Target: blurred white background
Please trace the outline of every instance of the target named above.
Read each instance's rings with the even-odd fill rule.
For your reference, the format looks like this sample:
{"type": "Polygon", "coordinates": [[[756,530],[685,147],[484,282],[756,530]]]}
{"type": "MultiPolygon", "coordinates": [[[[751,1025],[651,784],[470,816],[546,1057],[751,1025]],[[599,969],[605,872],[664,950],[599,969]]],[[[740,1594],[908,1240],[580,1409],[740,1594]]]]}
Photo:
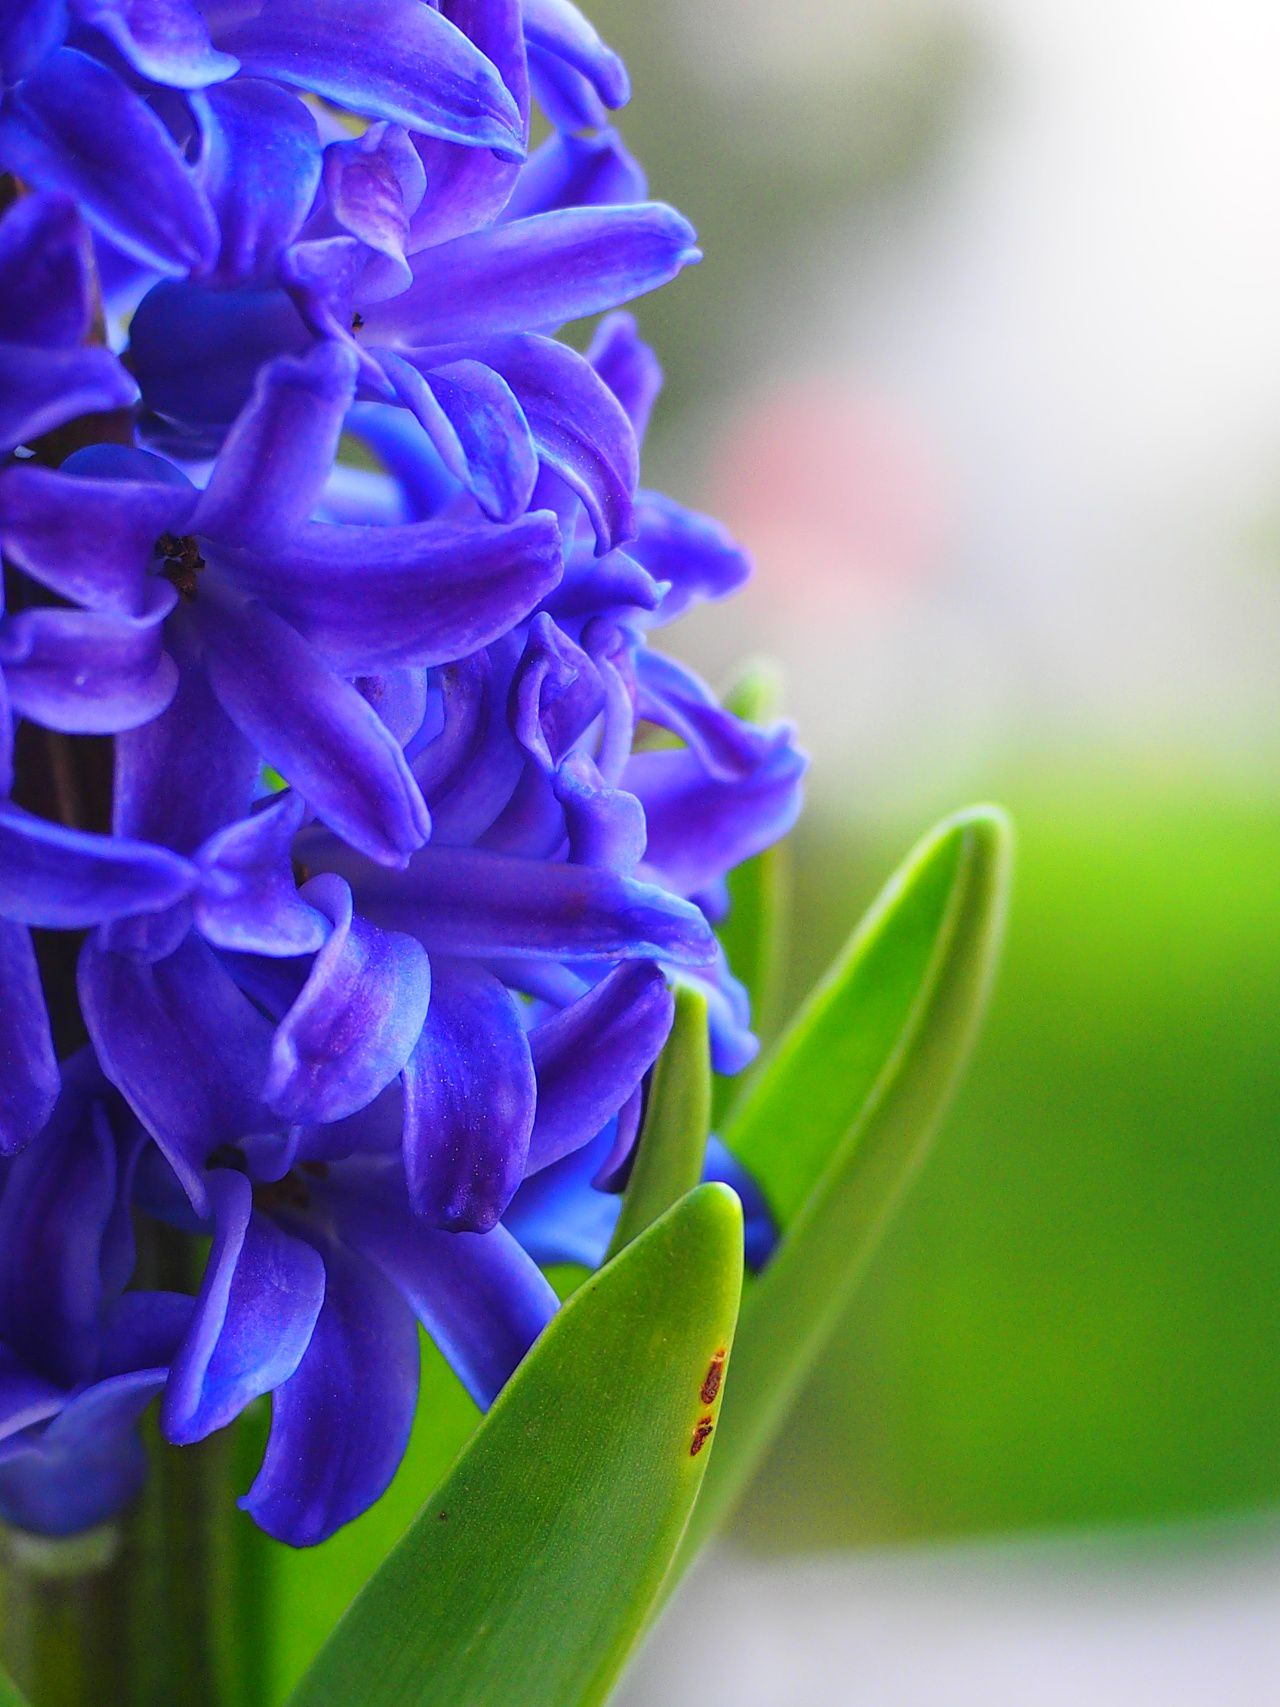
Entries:
{"type": "Polygon", "coordinates": [[[1076,1542],[795,1561],[787,1569],[712,1555],[690,1587],[698,1606],[679,1605],[654,1634],[618,1698],[617,1707],[1248,1707],[1273,1707],[1280,1696],[1280,1535],[1274,1529],[1204,1535],[1180,1554],[1112,1544],[1103,1557],[1076,1542]]]}
{"type": "Polygon", "coordinates": [[[1221,0],[1217,6],[1057,0],[814,0],[780,9],[761,0],[698,0],[687,23],[709,77],[795,85],[797,103],[812,101],[813,80],[884,79],[929,36],[971,43],[972,81],[952,132],[906,188],[863,199],[812,245],[818,312],[777,301],[783,332],[771,349],[750,352],[732,426],[707,456],[707,498],[756,548],[761,574],[734,619],[703,622],[701,655],[726,668],[743,639],[764,634],[789,665],[796,713],[826,775],[855,776],[874,798],[903,778],[918,792],[922,765],[959,779],[991,742],[1083,732],[1144,749],[1204,747],[1226,764],[1273,763],[1280,604],[1280,100],[1280,9],[1264,0],[1221,0]]]}

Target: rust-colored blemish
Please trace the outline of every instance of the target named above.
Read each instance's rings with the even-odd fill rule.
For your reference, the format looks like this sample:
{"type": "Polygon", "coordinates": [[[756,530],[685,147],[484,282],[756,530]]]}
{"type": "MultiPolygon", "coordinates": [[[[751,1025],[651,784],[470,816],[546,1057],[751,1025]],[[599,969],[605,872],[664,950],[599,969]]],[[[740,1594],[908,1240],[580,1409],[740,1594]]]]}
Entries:
{"type": "Polygon", "coordinates": [[[712,1434],[715,1425],[712,1417],[708,1415],[701,1418],[695,1428],[690,1447],[690,1456],[695,1457],[699,1454],[712,1434]]]}
{"type": "Polygon", "coordinates": [[[720,1390],[727,1353],[722,1347],[716,1353],[710,1365],[700,1391],[700,1396],[703,1404],[709,1406],[714,1403],[720,1390]]]}

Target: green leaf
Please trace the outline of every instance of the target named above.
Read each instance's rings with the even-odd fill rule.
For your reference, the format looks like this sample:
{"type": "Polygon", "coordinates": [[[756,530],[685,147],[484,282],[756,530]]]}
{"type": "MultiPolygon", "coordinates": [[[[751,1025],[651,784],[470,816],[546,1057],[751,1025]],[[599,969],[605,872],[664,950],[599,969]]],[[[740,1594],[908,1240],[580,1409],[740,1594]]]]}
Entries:
{"type": "Polygon", "coordinates": [[[0,1671],[0,1707],[30,1707],[27,1699],[1,1668],[0,1671]]]}
{"type": "Polygon", "coordinates": [[[711,1078],[707,999],[701,992],[682,984],[675,991],[675,1016],[672,1030],[654,1071],[643,1125],[621,1211],[605,1260],[609,1260],[699,1183],[710,1126],[711,1078]]]}
{"type": "Polygon", "coordinates": [[[776,1254],[745,1299],[737,1340],[733,1392],[722,1422],[718,1450],[682,1551],[684,1563],[733,1504],[786,1417],[789,1406],[839,1318],[901,1196],[924,1159],[933,1130],[967,1062],[989,991],[1003,925],[1010,861],[1010,830],[1005,816],[995,808],[976,808],[944,822],[909,857],[788,1031],[737,1112],[725,1139],[760,1181],[785,1231],[776,1254]]]}
{"type": "Polygon", "coordinates": [[[732,1339],[741,1286],[742,1223],[738,1199],[723,1186],[703,1186],[692,1192],[581,1287],[553,1320],[402,1541],[355,1602],[292,1700],[299,1707],[525,1707],[591,1707],[604,1699],[646,1623],[702,1482],[718,1414],[720,1378],[732,1339]]]}
{"type": "MultiPolygon", "coordinates": [[[[746,986],[750,996],[753,1027],[764,1041],[770,1041],[775,1030],[787,947],[792,872],[789,842],[781,840],[728,874],[729,912],[717,931],[733,971],[746,986]]],[[[780,715],[783,682],[775,666],[766,662],[753,665],[725,697],[726,708],[749,722],[768,725],[780,715]]],[[[748,1081],[742,1077],[718,1080],[715,1088],[717,1123],[748,1081]]]]}

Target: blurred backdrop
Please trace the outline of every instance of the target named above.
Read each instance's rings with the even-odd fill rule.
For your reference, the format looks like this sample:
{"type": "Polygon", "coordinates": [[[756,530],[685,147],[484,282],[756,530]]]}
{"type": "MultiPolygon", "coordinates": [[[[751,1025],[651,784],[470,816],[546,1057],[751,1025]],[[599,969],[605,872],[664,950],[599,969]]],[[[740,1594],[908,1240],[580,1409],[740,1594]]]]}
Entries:
{"type": "MultiPolygon", "coordinates": [[[[1131,0],[592,0],[591,15],[630,63],[637,97],[622,126],[661,195],[695,219],[708,258],[640,312],[668,370],[645,478],[725,517],[757,556],[757,582],[733,609],[704,612],[681,631],[687,657],[718,681],[760,651],[779,658],[813,763],[810,809],[797,842],[793,993],[815,976],[910,842],[946,809],[988,796],[1010,806],[1020,829],[1020,864],[1007,962],[977,1066],[795,1429],[742,1511],[733,1543],[713,1555],[652,1641],[625,1692],[627,1707],[1147,1707],[1272,1707],[1280,1692],[1280,1264],[1280,781],[1280,211],[1280,12],[1266,0],[1195,7],[1131,0]]],[[[421,1493],[412,1457],[400,1501],[292,1569],[299,1655],[421,1493]]]]}
{"type": "Polygon", "coordinates": [[[1279,1701],[1280,1497],[1280,719],[1280,106],[1280,14],[1263,0],[1224,0],[1214,8],[1063,0],[595,0],[596,16],[629,59],[638,93],[624,127],[662,195],[691,212],[708,258],[647,310],[670,381],[647,476],[724,515],[757,555],[758,580],[736,610],[705,613],[686,641],[694,662],[721,679],[744,652],[779,656],[814,764],[810,811],[797,848],[796,994],[821,967],[904,848],[941,810],[983,796],[1004,800],[1020,825],[1020,865],[1007,963],[979,1062],[931,1163],[793,1429],[742,1513],[734,1551],[712,1559],[636,1670],[627,1707],[925,1706],[1251,1704],[1279,1701]],[[697,1660],[711,1644],[720,1658],[709,1683],[697,1660]]]}

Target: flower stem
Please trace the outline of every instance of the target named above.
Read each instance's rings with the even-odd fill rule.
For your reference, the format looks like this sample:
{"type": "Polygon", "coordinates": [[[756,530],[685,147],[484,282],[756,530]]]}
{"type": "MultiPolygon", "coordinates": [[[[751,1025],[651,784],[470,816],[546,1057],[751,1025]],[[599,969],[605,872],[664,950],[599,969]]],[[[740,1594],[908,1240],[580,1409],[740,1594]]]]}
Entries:
{"type": "MultiPolygon", "coordinates": [[[[35,1707],[262,1707],[265,1696],[268,1603],[265,1542],[235,1503],[235,1488],[244,1478],[242,1437],[230,1428],[193,1447],[170,1448],[150,1418],[147,1427],[152,1470],[141,1498],[116,1522],[84,1535],[57,1540],[10,1531],[0,1537],[0,1625],[4,1663],[35,1707]]],[[[194,1289],[186,1270],[192,1240],[155,1228],[138,1256],[148,1283],[176,1290],[194,1289]]]]}
{"type": "MultiPolygon", "coordinates": [[[[269,1545],[235,1504],[235,1492],[248,1478],[245,1450],[261,1444],[258,1418],[192,1447],[172,1448],[162,1440],[153,1415],[143,1424],[152,1468],[142,1496],[119,1519],[86,1534],[62,1539],[0,1530],[0,1659],[35,1707],[262,1707],[266,1699],[268,1629],[269,1545]]],[[[112,821],[113,752],[107,737],[68,737],[27,722],[18,731],[13,799],[39,816],[75,828],[109,834],[112,821]]],[[[36,931],[35,941],[59,1058],[68,1058],[87,1040],[74,976],[80,940],[74,933],[36,931]]],[[[195,1241],[149,1220],[138,1224],[137,1285],[191,1294],[198,1290],[201,1264],[195,1241]]],[[[35,461],[54,468],[80,446],[105,442],[133,444],[132,412],[128,409],[72,419],[32,445],[35,461]]],[[[6,569],[5,609],[47,602],[41,591],[6,569]]],[[[23,187],[9,174],[0,174],[0,212],[23,187]]],[[[106,342],[99,302],[93,335],[106,342]]]]}

